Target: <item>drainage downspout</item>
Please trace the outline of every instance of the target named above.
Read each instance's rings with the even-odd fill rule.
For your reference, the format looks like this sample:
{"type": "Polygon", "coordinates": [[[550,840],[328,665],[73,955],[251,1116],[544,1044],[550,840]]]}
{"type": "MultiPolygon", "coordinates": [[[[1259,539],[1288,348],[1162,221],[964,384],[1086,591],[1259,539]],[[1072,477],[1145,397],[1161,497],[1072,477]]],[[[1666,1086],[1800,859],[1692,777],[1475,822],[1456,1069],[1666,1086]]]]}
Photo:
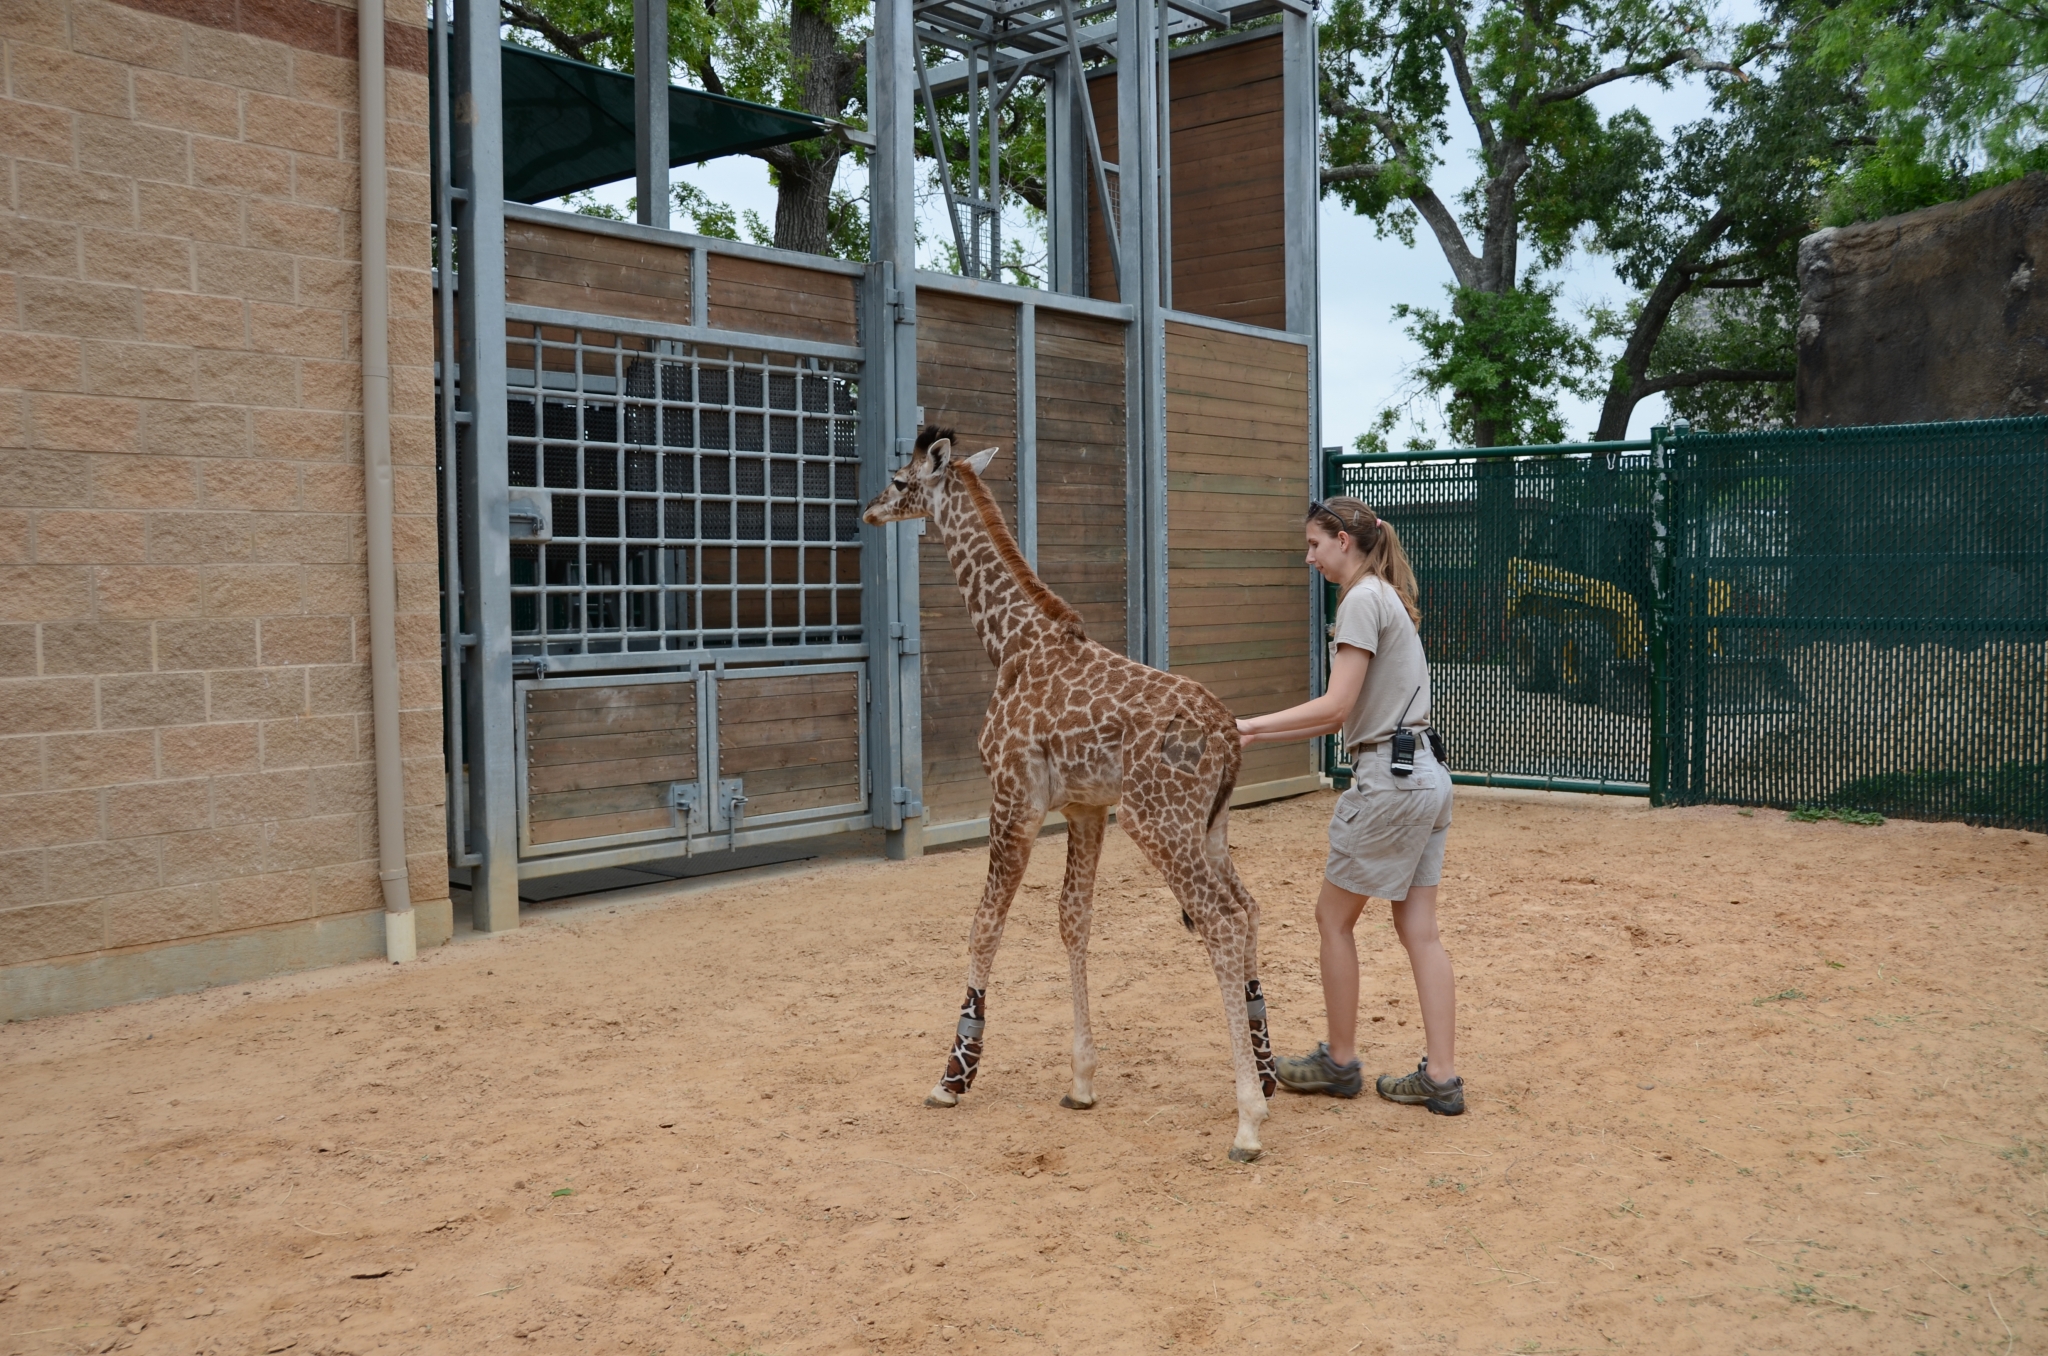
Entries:
{"type": "Polygon", "coordinates": [[[373,721],[379,873],[386,910],[385,927],[387,957],[396,964],[416,958],[416,932],[405,858],[405,804],[399,718],[400,700],[395,631],[396,587],[393,532],[394,500],[390,431],[384,9],[382,0],[358,0],[358,38],[360,127],[362,307],[361,323],[364,457],[373,721]]]}

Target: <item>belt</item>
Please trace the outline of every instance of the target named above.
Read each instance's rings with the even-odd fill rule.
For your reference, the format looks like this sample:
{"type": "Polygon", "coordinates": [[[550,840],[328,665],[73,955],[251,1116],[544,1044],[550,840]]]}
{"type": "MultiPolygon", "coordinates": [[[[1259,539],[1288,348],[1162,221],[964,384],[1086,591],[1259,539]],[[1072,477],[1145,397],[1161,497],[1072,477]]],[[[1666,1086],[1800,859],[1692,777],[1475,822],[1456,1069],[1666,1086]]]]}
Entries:
{"type": "MultiPolygon", "coordinates": [[[[1351,756],[1355,759],[1361,756],[1372,754],[1391,744],[1391,738],[1351,746],[1351,756]]],[[[1425,732],[1427,727],[1412,727],[1417,737],[1417,753],[1431,752],[1425,732]]]]}

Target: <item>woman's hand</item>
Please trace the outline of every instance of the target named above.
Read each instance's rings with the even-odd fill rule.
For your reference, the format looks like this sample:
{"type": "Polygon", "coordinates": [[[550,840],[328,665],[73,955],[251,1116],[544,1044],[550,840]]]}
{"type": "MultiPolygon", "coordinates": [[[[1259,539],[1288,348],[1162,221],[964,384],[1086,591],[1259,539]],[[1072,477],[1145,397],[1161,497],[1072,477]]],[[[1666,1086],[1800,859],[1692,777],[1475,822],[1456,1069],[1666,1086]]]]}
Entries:
{"type": "Polygon", "coordinates": [[[1237,719],[1235,723],[1239,737],[1241,748],[1250,748],[1259,742],[1259,736],[1251,727],[1252,721],[1245,719],[1237,719]]]}

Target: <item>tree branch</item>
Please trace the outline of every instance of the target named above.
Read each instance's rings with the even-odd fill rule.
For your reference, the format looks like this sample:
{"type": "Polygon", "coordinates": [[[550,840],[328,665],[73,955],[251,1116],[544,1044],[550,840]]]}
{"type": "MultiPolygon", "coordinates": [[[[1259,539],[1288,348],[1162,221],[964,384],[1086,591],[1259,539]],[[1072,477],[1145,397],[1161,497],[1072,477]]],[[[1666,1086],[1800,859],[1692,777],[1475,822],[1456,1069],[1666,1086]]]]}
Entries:
{"type": "Polygon", "coordinates": [[[1465,48],[1466,33],[1460,23],[1446,39],[1446,45],[1460,92],[1469,115],[1474,123],[1482,149],[1490,166],[1495,162],[1496,134],[1491,122],[1485,115],[1482,101],[1478,97],[1469,69],[1465,48]]]}
{"type": "Polygon", "coordinates": [[[1697,49],[1688,47],[1670,51],[1650,61],[1634,62],[1606,70],[1582,80],[1541,92],[1533,97],[1538,105],[1568,101],[1579,97],[1593,89],[1618,80],[1655,74],[1682,62],[1688,63],[1696,69],[1724,71],[1746,81],[1749,77],[1738,66],[1706,59],[1697,49]]]}
{"type": "Polygon", "coordinates": [[[1721,279],[1709,278],[1694,284],[1703,290],[1727,290],[1760,288],[1768,284],[1769,279],[1758,277],[1756,278],[1721,279]]]}
{"type": "Polygon", "coordinates": [[[579,36],[571,35],[559,27],[544,15],[512,0],[500,0],[501,11],[512,26],[527,29],[537,33],[564,54],[579,60],[587,60],[584,54],[587,47],[607,36],[602,30],[594,30],[579,36]]]}
{"type": "Polygon", "coordinates": [[[1636,388],[1640,398],[1670,389],[1694,387],[1712,382],[1783,382],[1795,380],[1796,372],[1791,369],[1748,369],[1711,367],[1642,381],[1636,388]]]}
{"type": "Polygon", "coordinates": [[[1321,183],[1325,188],[1337,183],[1371,179],[1398,167],[1384,162],[1367,162],[1326,168],[1321,173],[1321,183]]]}

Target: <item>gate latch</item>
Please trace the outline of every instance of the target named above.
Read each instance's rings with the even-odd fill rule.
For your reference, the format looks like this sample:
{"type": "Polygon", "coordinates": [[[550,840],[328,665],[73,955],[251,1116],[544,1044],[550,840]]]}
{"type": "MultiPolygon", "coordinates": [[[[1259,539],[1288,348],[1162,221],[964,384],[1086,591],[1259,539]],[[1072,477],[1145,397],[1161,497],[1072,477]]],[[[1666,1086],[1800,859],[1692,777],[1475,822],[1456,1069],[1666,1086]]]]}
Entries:
{"type": "Polygon", "coordinates": [[[742,825],[745,805],[748,801],[743,788],[743,778],[720,778],[718,785],[719,802],[726,821],[729,850],[736,848],[736,837],[742,825]]]}
{"type": "Polygon", "coordinates": [[[515,542],[547,542],[552,540],[552,498],[536,495],[514,495],[508,502],[506,510],[508,536],[515,542]]]}
{"type": "Polygon", "coordinates": [[[672,826],[683,839],[686,855],[691,855],[691,834],[700,800],[700,787],[695,782],[678,782],[670,784],[668,797],[672,826]]]}

